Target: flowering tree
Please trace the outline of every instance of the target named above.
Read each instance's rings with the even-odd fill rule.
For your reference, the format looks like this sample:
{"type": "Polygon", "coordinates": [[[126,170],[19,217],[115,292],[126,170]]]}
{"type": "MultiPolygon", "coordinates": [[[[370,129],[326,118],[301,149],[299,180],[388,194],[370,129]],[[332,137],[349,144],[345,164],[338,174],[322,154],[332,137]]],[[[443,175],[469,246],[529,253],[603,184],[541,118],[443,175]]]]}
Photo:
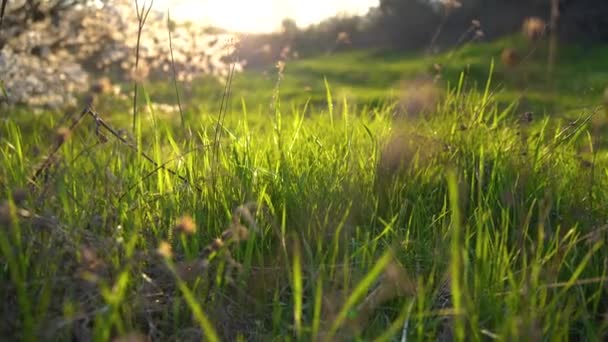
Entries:
{"type": "Polygon", "coordinates": [[[87,90],[93,78],[101,74],[116,81],[141,80],[152,78],[176,76],[180,81],[190,81],[197,76],[204,74],[223,76],[228,72],[228,59],[224,58],[234,50],[234,37],[228,34],[209,34],[204,27],[188,23],[169,22],[165,13],[151,12],[146,21],[139,44],[139,65],[135,71],[135,55],[137,40],[138,23],[134,1],[124,0],[102,1],[54,0],[47,1],[25,0],[10,0],[7,5],[0,34],[0,79],[6,95],[0,98],[6,104],[22,104],[58,108],[75,103],[75,94],[87,90]],[[171,30],[171,45],[168,39],[171,30]]]}

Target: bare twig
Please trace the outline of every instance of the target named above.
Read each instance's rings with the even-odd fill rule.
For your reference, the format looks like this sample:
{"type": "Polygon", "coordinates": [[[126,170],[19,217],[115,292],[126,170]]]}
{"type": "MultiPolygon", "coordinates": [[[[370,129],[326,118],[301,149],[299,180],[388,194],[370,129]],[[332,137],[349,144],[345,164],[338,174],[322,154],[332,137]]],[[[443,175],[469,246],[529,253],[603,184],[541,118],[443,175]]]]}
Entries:
{"type": "Polygon", "coordinates": [[[186,155],[192,153],[208,146],[204,145],[203,146],[199,146],[188,151],[159,165],[145,175],[140,179],[129,187],[118,199],[119,202],[131,191],[139,184],[160,170],[165,168],[169,164],[174,161],[180,159],[186,155]]]}
{"type": "MultiPolygon", "coordinates": [[[[46,157],[45,161],[36,169],[31,179],[32,184],[35,184],[38,179],[48,168],[52,166],[55,160],[55,155],[67,140],[68,139],[59,139],[55,144],[55,145],[46,157]]],[[[90,105],[87,105],[80,113],[78,117],[72,123],[69,128],[69,132],[72,132],[90,110],[90,105]]]]}
{"type": "Polygon", "coordinates": [[[118,139],[121,142],[136,152],[140,154],[145,159],[151,163],[156,167],[164,170],[183,181],[187,184],[192,186],[199,191],[203,191],[200,188],[194,185],[185,177],[177,173],[177,172],[158,163],[151,157],[134,145],[121,136],[119,133],[110,126],[93,110],[90,109],[86,112],[91,115],[99,126],[105,129],[112,135],[118,139]]]}

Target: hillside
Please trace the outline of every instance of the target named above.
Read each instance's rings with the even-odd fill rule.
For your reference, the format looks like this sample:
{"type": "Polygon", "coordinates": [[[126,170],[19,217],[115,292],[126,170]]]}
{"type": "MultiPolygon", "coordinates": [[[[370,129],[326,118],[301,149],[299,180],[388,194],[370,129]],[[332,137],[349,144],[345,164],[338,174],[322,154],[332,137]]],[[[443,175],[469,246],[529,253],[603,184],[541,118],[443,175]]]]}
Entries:
{"type": "MultiPolygon", "coordinates": [[[[292,100],[302,104],[309,99],[314,103],[324,103],[326,98],[325,78],[331,86],[334,100],[341,103],[344,97],[351,103],[369,104],[391,102],[407,95],[410,83],[422,78],[431,79],[440,76],[436,86],[444,90],[449,82],[454,87],[463,71],[466,76],[466,82],[484,87],[488,79],[492,60],[496,63],[492,77],[492,90],[497,92],[496,97],[499,101],[507,103],[518,100],[540,113],[600,104],[608,73],[608,46],[585,47],[561,46],[551,82],[547,73],[547,50],[543,43],[531,48],[521,38],[509,38],[489,43],[470,44],[454,50],[435,55],[408,54],[401,52],[379,51],[367,51],[340,53],[311,59],[287,61],[278,87],[281,99],[292,100]],[[523,61],[517,66],[510,68],[501,61],[501,54],[504,48],[515,48],[523,61]]],[[[244,98],[248,104],[271,104],[279,76],[276,68],[270,68],[262,72],[258,70],[245,72],[235,78],[232,95],[237,99],[244,98]]],[[[196,101],[203,102],[209,97],[209,87],[199,83],[201,90],[192,92],[196,101]]]]}

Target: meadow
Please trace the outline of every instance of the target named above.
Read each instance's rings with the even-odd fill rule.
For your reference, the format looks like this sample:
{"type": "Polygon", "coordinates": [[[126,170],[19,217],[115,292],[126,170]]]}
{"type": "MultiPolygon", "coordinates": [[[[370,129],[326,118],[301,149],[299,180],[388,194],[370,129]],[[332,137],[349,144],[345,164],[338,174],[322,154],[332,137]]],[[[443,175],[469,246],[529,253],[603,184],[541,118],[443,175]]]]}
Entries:
{"type": "Polygon", "coordinates": [[[602,138],[608,115],[601,103],[607,75],[608,48],[563,46],[553,73],[548,74],[544,48],[527,47],[516,37],[495,42],[469,45],[434,56],[374,51],[341,53],[286,63],[280,67],[235,74],[228,95],[221,81],[206,79],[181,88],[182,110],[165,110],[152,102],[176,104],[173,81],[144,84],[134,132],[131,128],[131,101],[102,95],[92,105],[62,113],[16,108],[0,124],[0,214],[0,335],[11,340],[181,341],[186,340],[373,340],[377,341],[436,340],[604,340],[608,333],[607,251],[608,155],[602,138]],[[500,53],[506,44],[532,51],[520,65],[512,68],[501,64],[500,53]]]}

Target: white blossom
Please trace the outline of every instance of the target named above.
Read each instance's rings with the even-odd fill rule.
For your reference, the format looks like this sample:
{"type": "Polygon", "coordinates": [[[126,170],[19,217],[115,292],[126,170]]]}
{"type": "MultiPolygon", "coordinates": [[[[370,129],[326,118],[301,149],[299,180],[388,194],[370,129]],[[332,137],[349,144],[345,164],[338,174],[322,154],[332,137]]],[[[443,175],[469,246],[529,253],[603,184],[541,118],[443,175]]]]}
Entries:
{"type": "MultiPolygon", "coordinates": [[[[165,15],[157,12],[151,12],[145,24],[140,43],[140,55],[139,68],[135,71],[135,56],[138,26],[134,2],[127,0],[98,2],[94,5],[76,6],[62,12],[60,18],[49,17],[21,28],[16,25],[3,28],[2,36],[7,38],[0,50],[0,78],[8,95],[8,103],[58,108],[74,104],[77,93],[87,91],[93,76],[107,75],[115,81],[143,81],[147,79],[168,79],[172,77],[171,57],[168,22],[165,15]]],[[[230,68],[223,57],[233,53],[236,45],[235,37],[229,34],[207,34],[204,27],[192,24],[177,23],[172,25],[172,44],[176,75],[179,81],[190,81],[204,74],[210,74],[221,78],[226,76],[230,68]]],[[[18,7],[20,1],[14,1],[11,8],[18,7]]],[[[243,68],[239,63],[235,69],[239,71],[243,68]]],[[[7,15],[11,13],[10,6],[7,15]]]]}

